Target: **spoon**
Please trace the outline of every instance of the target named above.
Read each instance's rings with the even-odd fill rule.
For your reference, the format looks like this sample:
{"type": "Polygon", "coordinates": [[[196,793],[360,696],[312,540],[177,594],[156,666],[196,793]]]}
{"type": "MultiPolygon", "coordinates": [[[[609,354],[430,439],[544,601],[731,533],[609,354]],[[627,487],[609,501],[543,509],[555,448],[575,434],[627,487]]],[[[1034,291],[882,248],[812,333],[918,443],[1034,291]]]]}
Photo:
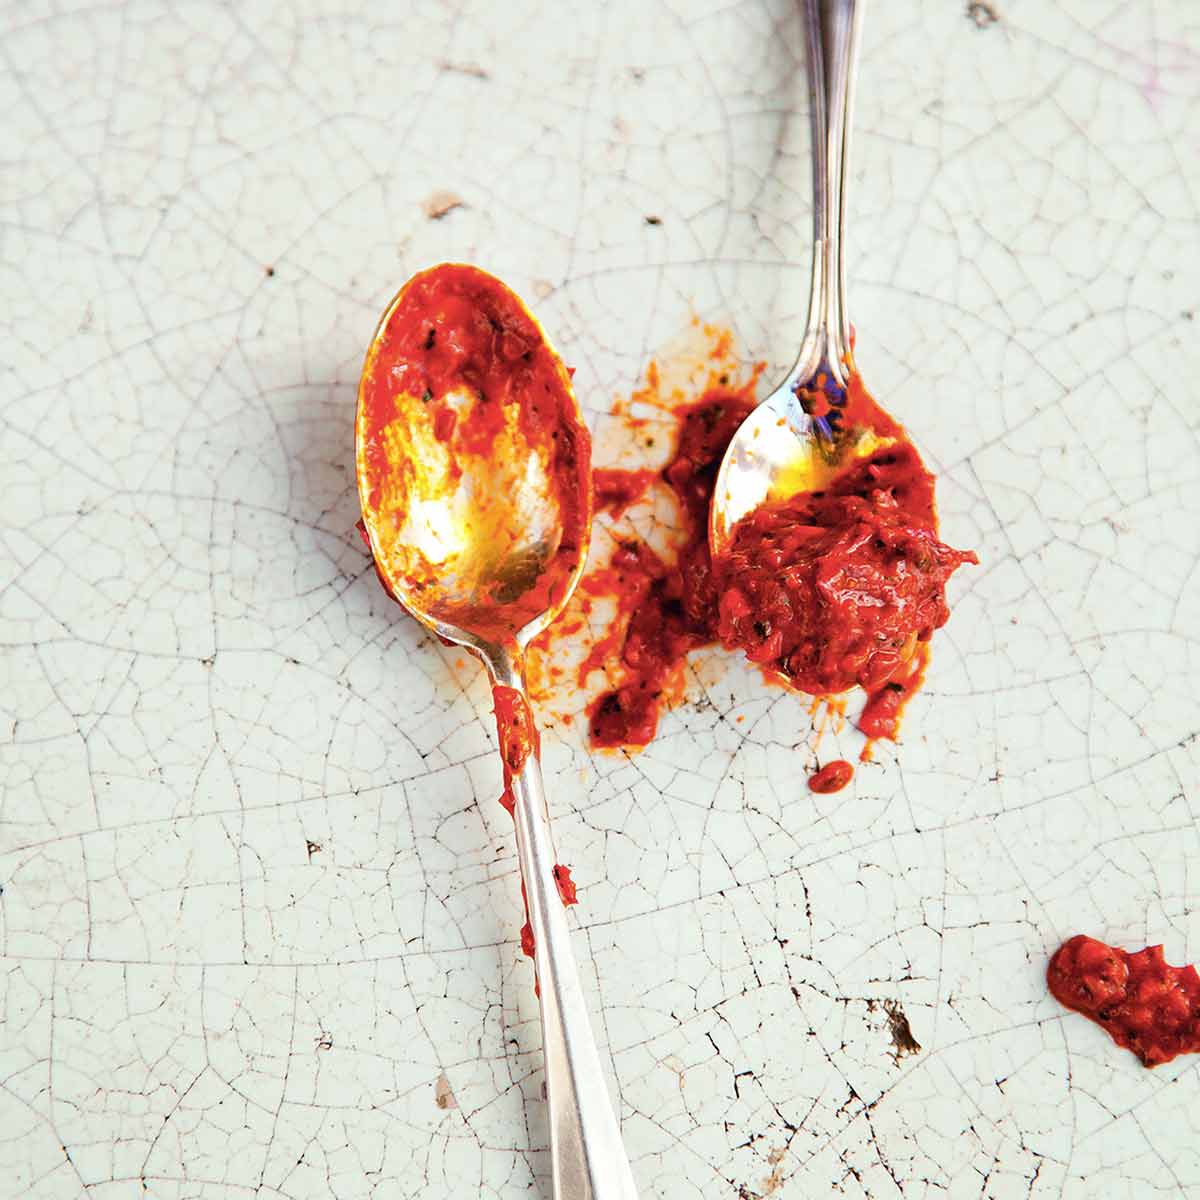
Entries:
{"type": "Polygon", "coordinates": [[[524,650],[561,611],[579,580],[587,555],[592,507],[590,444],[566,370],[531,313],[501,281],[469,265],[444,264],[410,278],[384,312],[363,365],[356,418],[356,470],[366,535],[383,585],[408,612],[444,640],[465,647],[482,660],[492,681],[505,765],[505,803],[512,807],[540,1000],[553,1186],[555,1200],[636,1200],[636,1192],[590,1026],[558,883],[537,742],[525,687],[524,650]]]}
{"type": "Polygon", "coordinates": [[[807,329],[797,359],[781,384],[754,409],[734,434],[717,475],[710,512],[709,545],[715,559],[728,547],[735,524],[766,501],[785,500],[799,493],[819,489],[849,457],[869,453],[880,444],[869,431],[838,429],[838,409],[846,404],[852,348],[844,297],[845,283],[842,243],[845,206],[844,178],[848,159],[850,120],[862,4],[859,0],[804,0],[812,121],[813,231],[814,243],[807,329]],[[822,392],[833,419],[809,416],[799,394],[822,392]]]}

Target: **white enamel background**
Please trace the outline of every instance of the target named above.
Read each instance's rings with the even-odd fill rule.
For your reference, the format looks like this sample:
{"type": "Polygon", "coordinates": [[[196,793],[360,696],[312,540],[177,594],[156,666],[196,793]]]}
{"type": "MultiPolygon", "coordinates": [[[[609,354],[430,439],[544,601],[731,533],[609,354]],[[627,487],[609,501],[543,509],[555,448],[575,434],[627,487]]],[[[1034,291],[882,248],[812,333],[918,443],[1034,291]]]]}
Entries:
{"type": "MultiPolygon", "coordinates": [[[[800,334],[808,263],[807,121],[799,25],[789,0],[235,4],[6,0],[0,17],[0,1197],[45,1200],[336,1200],[545,1195],[546,1140],[532,971],[520,957],[518,880],[486,689],[476,667],[421,634],[380,592],[353,527],[352,418],[358,369],[378,313],[410,272],[445,258],[479,262],[527,296],[565,356],[608,462],[618,441],[603,415],[695,314],[733,327],[740,354],[782,370],[800,334]],[[463,202],[437,220],[426,211],[438,191],[463,202]]],[[[952,583],[953,612],[902,738],[838,796],[810,796],[803,782],[815,759],[805,704],[736,667],[699,657],[683,704],[642,756],[588,756],[577,723],[547,729],[545,755],[559,850],[581,887],[570,919],[644,1197],[1105,1198],[1200,1195],[1196,1059],[1148,1071],[1044,992],[1046,955],[1077,930],[1131,947],[1163,941],[1170,962],[1200,958],[1196,805],[1200,591],[1200,10],[1187,0],[874,1],[866,23],[851,180],[848,262],[860,366],[939,472],[944,537],[982,557],[952,583]],[[921,1052],[894,1059],[885,1002],[905,1011],[921,1052]]]]}

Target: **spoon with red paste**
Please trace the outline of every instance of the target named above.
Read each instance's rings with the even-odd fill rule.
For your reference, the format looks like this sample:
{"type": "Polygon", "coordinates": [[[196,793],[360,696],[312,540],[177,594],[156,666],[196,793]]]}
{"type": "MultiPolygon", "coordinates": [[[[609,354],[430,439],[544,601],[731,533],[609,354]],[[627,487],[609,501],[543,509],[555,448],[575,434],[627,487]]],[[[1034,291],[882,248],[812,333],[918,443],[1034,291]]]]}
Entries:
{"type": "Polygon", "coordinates": [[[513,814],[528,918],[521,944],[534,960],[541,1007],[554,1196],[560,1200],[635,1200],[636,1191],[599,1060],[571,947],[563,906],[576,898],[569,872],[556,864],[540,769],[539,742],[525,691],[525,648],[562,610],[580,578],[587,553],[592,513],[590,445],[567,371],[532,315],[501,281],[469,265],[447,264],[414,275],[387,307],[367,355],[360,383],[356,427],[356,468],[364,527],[382,584],[395,599],[443,640],[466,647],[482,660],[492,681],[505,784],[503,801],[513,814]]]}
{"type": "Polygon", "coordinates": [[[817,488],[849,448],[845,408],[853,350],[844,297],[845,277],[842,246],[845,206],[844,182],[849,152],[850,118],[862,8],[858,0],[807,0],[803,3],[810,89],[813,199],[813,254],[807,327],[796,362],[781,383],[747,417],[728,446],[716,482],[710,514],[709,540],[715,555],[727,548],[737,523],[763,505],[817,488]]]}
{"type": "MultiPolygon", "coordinates": [[[[944,584],[959,564],[978,561],[973,553],[954,550],[938,540],[933,479],[902,427],[871,398],[855,368],[845,300],[842,240],[851,107],[861,12],[859,0],[807,0],[805,11],[813,117],[814,245],[808,326],[796,363],[781,384],[743,421],[729,445],[717,474],[709,516],[709,537],[717,602],[717,633],[723,645],[742,649],[750,660],[789,686],[816,695],[838,694],[860,685],[869,696],[857,724],[869,739],[895,736],[901,708],[921,682],[929,638],[949,617],[944,584]]],[[[844,763],[813,778],[814,791],[835,791],[851,777],[844,763]]]]}

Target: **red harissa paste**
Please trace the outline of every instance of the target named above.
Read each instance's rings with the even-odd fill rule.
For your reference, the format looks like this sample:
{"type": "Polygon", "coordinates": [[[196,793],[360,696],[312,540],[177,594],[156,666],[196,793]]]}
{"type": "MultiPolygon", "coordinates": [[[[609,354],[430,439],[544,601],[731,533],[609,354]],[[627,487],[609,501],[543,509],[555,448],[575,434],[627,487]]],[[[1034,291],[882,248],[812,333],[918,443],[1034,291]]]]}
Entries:
{"type": "Polygon", "coordinates": [[[824,491],[803,494],[785,502],[762,506],[734,527],[729,553],[721,557],[716,574],[720,584],[718,632],[724,646],[742,649],[751,661],[781,673],[792,687],[813,694],[838,694],[859,684],[873,697],[900,673],[916,651],[950,617],[943,590],[950,575],[960,564],[977,561],[974,554],[950,549],[936,538],[932,502],[933,481],[911,445],[900,443],[851,466],[824,491]]]}
{"type": "Polygon", "coordinates": [[[811,791],[822,794],[836,793],[844,788],[853,776],[853,767],[848,761],[838,759],[829,762],[809,777],[808,786],[811,791]]]}
{"type": "Polygon", "coordinates": [[[571,876],[570,868],[557,864],[553,869],[555,882],[564,906],[570,906],[578,903],[577,887],[571,876]]]}
{"type": "MultiPolygon", "coordinates": [[[[612,633],[598,642],[580,672],[580,683],[619,652],[618,685],[597,698],[589,708],[591,743],[604,747],[644,747],[655,735],[660,710],[676,685],[688,652],[717,642],[738,650],[795,689],[822,696],[862,686],[868,697],[858,725],[870,739],[895,737],[903,705],[921,685],[931,634],[949,618],[944,585],[957,566],[978,561],[974,553],[955,550],[938,541],[933,479],[902,429],[867,393],[858,375],[852,374],[847,390],[831,403],[829,388],[799,397],[811,414],[835,428],[864,428],[875,434],[879,448],[836,473],[824,489],[758,508],[734,528],[729,551],[714,565],[707,546],[708,515],[716,474],[731,438],[753,406],[753,385],[710,388],[698,402],[679,408],[675,453],[657,477],[678,500],[683,537],[673,562],[664,559],[636,537],[622,540],[607,567],[584,578],[584,594],[615,596],[619,614],[612,633]]],[[[650,471],[596,471],[595,508],[620,513],[656,479],[650,471]]],[[[818,778],[824,788],[845,773],[841,768],[818,778]]]]}
{"type": "Polygon", "coordinates": [[[1180,1054],[1200,1052],[1200,978],[1194,966],[1174,967],[1165,962],[1161,944],[1130,953],[1081,934],[1066,941],[1052,956],[1047,971],[1049,990],[1061,1004],[1088,1017],[1105,1029],[1117,1044],[1131,1050],[1147,1068],[1171,1061],[1180,1054]]]}

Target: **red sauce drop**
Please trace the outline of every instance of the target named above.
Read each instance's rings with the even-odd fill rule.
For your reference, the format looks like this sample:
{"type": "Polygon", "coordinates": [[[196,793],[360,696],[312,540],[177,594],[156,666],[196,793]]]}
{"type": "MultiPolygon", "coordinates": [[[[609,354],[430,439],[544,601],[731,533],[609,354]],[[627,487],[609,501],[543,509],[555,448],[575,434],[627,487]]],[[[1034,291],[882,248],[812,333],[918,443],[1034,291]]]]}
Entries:
{"type": "Polygon", "coordinates": [[[557,864],[553,869],[554,879],[564,906],[569,906],[578,904],[577,887],[571,876],[570,868],[557,864]]]}
{"type": "Polygon", "coordinates": [[[828,762],[811,776],[808,781],[808,786],[811,791],[823,794],[835,793],[843,789],[853,777],[853,767],[848,761],[838,759],[828,762]]]}
{"type": "Polygon", "coordinates": [[[1103,1027],[1117,1044],[1131,1050],[1147,1068],[1160,1065],[1183,1053],[1200,1052],[1200,978],[1194,966],[1174,967],[1165,962],[1161,944],[1130,953],[1083,935],[1075,935],[1053,954],[1046,973],[1050,991],[1061,1004],[1090,1018],[1103,1027]]]}
{"type": "MultiPolygon", "coordinates": [[[[894,740],[904,708],[923,683],[929,652],[927,643],[918,643],[912,656],[888,679],[869,693],[866,703],[857,721],[858,728],[871,740],[885,738],[894,740]]],[[[869,757],[869,745],[864,750],[864,758],[869,757]]]]}

